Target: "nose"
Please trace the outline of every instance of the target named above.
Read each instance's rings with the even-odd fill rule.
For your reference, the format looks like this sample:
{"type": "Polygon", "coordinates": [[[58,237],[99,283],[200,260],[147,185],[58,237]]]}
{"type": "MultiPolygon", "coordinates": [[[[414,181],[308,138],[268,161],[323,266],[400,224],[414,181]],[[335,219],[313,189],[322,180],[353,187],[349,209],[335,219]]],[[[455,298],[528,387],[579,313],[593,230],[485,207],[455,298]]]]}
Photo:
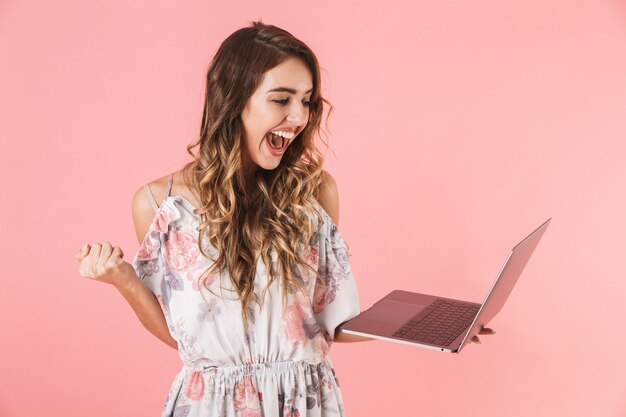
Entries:
{"type": "Polygon", "coordinates": [[[288,118],[287,118],[289,122],[294,124],[300,126],[304,125],[308,119],[308,108],[301,104],[296,104],[293,106],[291,106],[288,118]]]}

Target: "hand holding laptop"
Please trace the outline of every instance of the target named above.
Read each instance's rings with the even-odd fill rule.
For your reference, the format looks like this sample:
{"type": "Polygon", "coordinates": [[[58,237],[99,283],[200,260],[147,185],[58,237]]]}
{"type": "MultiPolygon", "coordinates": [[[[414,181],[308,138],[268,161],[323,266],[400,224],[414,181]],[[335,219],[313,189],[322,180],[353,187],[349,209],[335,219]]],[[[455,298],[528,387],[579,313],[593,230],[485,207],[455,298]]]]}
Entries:
{"type": "MultiPolygon", "coordinates": [[[[487,334],[491,335],[496,333],[495,332],[493,329],[485,327],[479,331],[479,334],[487,334]]],[[[479,344],[482,343],[479,338],[477,334],[470,339],[470,342],[479,343],[479,344]]]]}
{"type": "Polygon", "coordinates": [[[396,289],[378,301],[373,306],[342,324],[342,332],[350,334],[406,344],[457,354],[468,342],[481,343],[478,334],[495,334],[492,329],[485,327],[503,306],[550,222],[550,218],[511,249],[501,270],[482,303],[471,302],[457,299],[396,289]]]}

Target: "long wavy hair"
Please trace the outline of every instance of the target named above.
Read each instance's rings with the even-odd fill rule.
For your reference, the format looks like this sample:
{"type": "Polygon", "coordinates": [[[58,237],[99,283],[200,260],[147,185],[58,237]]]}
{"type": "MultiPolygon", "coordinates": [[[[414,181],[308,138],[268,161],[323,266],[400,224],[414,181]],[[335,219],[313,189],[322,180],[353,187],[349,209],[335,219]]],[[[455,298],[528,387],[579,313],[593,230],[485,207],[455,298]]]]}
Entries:
{"type": "Polygon", "coordinates": [[[317,58],[309,47],[284,29],[258,21],[233,33],[222,43],[211,62],[207,73],[205,101],[199,139],[187,147],[187,152],[195,158],[183,168],[184,181],[196,194],[201,204],[195,211],[200,217],[198,243],[201,254],[215,262],[199,279],[200,285],[212,292],[205,282],[217,273],[227,269],[233,287],[241,301],[242,317],[246,334],[254,301],[262,308],[266,293],[270,285],[281,275],[283,310],[289,294],[301,291],[306,294],[306,284],[320,275],[309,264],[317,255],[303,252],[311,243],[319,228],[313,226],[311,212],[320,220],[321,214],[312,202],[312,197],[317,199],[323,179],[323,166],[324,156],[315,145],[314,137],[322,131],[320,127],[324,103],[330,105],[326,124],[334,106],[320,95],[320,71],[317,58]],[[309,109],[309,120],[304,130],[295,138],[285,152],[278,167],[273,170],[258,169],[251,181],[246,179],[244,167],[245,144],[242,136],[243,126],[240,116],[248,100],[257,88],[264,73],[292,56],[302,60],[310,70],[313,83],[309,109]],[[257,248],[270,276],[260,301],[254,290],[257,260],[254,256],[257,248]],[[202,243],[207,238],[215,251],[213,259],[202,243]],[[271,256],[271,251],[275,251],[276,267],[271,256]],[[191,150],[198,146],[197,155],[191,150]]]}

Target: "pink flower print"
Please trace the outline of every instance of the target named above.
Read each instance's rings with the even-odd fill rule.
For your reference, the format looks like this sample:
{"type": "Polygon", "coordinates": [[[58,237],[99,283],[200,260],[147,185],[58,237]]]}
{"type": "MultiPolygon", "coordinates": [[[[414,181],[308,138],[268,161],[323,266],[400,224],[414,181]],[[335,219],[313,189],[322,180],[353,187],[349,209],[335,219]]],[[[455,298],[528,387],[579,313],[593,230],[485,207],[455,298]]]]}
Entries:
{"type": "Polygon", "coordinates": [[[155,230],[161,233],[167,233],[169,223],[176,219],[175,213],[165,209],[168,207],[164,207],[159,213],[156,220],[155,225],[155,230]]]}
{"type": "Polygon", "coordinates": [[[212,274],[205,278],[204,271],[193,270],[189,270],[186,274],[186,278],[192,282],[192,288],[196,291],[200,291],[200,282],[201,274],[204,281],[203,285],[210,286],[214,283],[216,274],[212,274]]]}
{"type": "Polygon", "coordinates": [[[286,336],[289,341],[293,344],[306,344],[307,338],[304,327],[306,316],[302,308],[300,302],[296,301],[285,309],[283,316],[283,323],[286,336]]]}
{"type": "Polygon", "coordinates": [[[190,281],[193,281],[195,276],[195,271],[191,269],[189,269],[183,274],[186,279],[190,281]]]}
{"type": "Polygon", "coordinates": [[[317,276],[314,271],[318,271],[319,255],[319,250],[318,246],[310,245],[304,250],[303,257],[306,263],[313,268],[313,271],[303,267],[302,270],[304,279],[307,283],[317,276]]]}
{"type": "Polygon", "coordinates": [[[204,393],[204,379],[201,371],[193,371],[190,375],[187,381],[187,385],[185,389],[185,395],[189,398],[194,400],[198,400],[202,398],[204,393]]]}
{"type": "Polygon", "coordinates": [[[157,255],[160,244],[158,240],[152,238],[151,233],[149,233],[144,241],[141,246],[137,255],[137,260],[147,260],[156,259],[157,255]]]}
{"type": "Polygon", "coordinates": [[[259,396],[252,380],[251,375],[245,375],[235,388],[234,399],[234,403],[236,410],[236,415],[243,417],[262,417],[259,400],[259,396]]]}
{"type": "Polygon", "coordinates": [[[307,339],[314,339],[320,331],[319,325],[316,318],[312,314],[312,309],[311,302],[308,295],[306,295],[301,292],[296,292],[295,297],[298,306],[302,313],[303,320],[301,325],[305,335],[307,339]]]}
{"type": "Polygon", "coordinates": [[[290,410],[288,406],[284,406],[283,411],[283,417],[300,417],[300,414],[298,410],[296,409],[293,411],[290,410]]]}
{"type": "Polygon", "coordinates": [[[195,262],[199,252],[196,240],[194,236],[186,232],[182,231],[172,230],[166,243],[167,255],[167,262],[171,269],[177,271],[184,271],[192,266],[195,262]]]}
{"type": "Polygon", "coordinates": [[[327,295],[326,288],[317,285],[314,291],[313,302],[313,311],[316,315],[324,311],[327,299],[326,297],[327,295]]]}
{"type": "Polygon", "coordinates": [[[247,417],[262,417],[261,411],[259,410],[252,409],[248,408],[243,410],[239,413],[238,412],[238,416],[247,417]]]}
{"type": "Polygon", "coordinates": [[[305,249],[304,256],[305,260],[313,267],[317,266],[319,262],[319,247],[314,245],[310,245],[305,249]]]}

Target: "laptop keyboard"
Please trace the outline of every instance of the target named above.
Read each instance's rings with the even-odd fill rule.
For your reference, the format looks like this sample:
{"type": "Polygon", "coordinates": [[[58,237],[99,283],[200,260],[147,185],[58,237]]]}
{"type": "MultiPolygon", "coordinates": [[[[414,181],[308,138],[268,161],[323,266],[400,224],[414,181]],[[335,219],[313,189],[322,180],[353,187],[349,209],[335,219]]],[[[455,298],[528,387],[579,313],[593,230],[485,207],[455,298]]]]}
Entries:
{"type": "Polygon", "coordinates": [[[397,331],[392,336],[419,342],[432,343],[443,346],[447,346],[459,336],[470,325],[479,309],[480,305],[442,299],[437,299],[427,307],[406,323],[397,331]]]}

